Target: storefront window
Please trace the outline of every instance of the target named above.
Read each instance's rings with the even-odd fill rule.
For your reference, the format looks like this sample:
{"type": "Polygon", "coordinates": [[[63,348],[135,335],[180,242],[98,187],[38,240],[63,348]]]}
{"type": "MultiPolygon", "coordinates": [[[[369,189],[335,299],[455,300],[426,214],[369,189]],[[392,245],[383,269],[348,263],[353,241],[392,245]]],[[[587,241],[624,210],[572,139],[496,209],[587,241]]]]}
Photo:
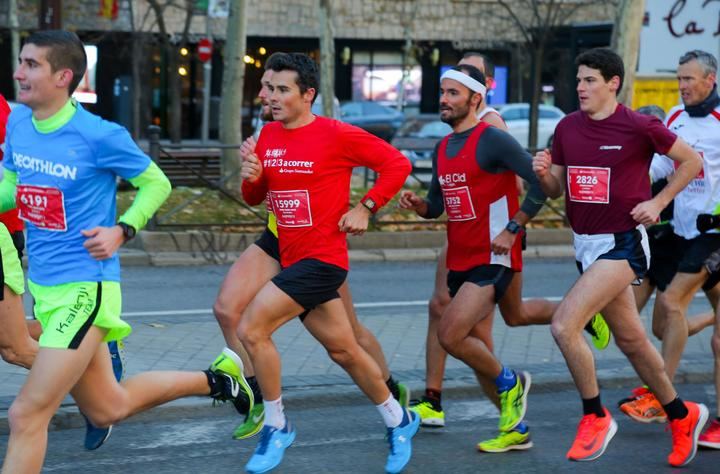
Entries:
{"type": "Polygon", "coordinates": [[[419,104],[422,78],[421,68],[416,65],[409,66],[407,75],[403,81],[402,53],[398,52],[387,52],[359,51],[353,55],[352,86],[352,101],[370,100],[394,106],[399,100],[404,85],[404,101],[406,105],[414,105],[419,104]]]}

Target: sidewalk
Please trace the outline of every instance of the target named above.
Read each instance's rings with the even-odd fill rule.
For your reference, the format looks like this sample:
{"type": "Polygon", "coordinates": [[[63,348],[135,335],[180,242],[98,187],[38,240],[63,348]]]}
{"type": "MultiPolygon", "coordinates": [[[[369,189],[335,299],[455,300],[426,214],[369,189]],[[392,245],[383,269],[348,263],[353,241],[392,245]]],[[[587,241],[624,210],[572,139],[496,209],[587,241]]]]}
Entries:
{"type": "MultiPolygon", "coordinates": [[[[127,375],[148,370],[201,370],[207,368],[225,344],[214,318],[208,314],[186,316],[158,317],[151,322],[134,322],[134,332],[127,341],[127,375]]],[[[277,332],[275,341],[283,356],[283,383],[287,405],[303,403],[334,403],[348,397],[359,400],[361,395],[344,372],[332,363],[320,345],[312,338],[298,321],[292,321],[277,332]]],[[[384,349],[387,360],[396,378],[408,384],[416,395],[424,389],[424,347],[427,319],[426,308],[418,306],[402,313],[375,309],[359,311],[359,318],[377,337],[384,349]]],[[[498,315],[494,329],[495,350],[503,364],[532,372],[534,391],[549,391],[571,388],[572,382],[563,359],[552,338],[548,326],[508,328],[498,315]]],[[[688,382],[711,382],[713,363],[710,346],[711,329],[689,339],[677,380],[688,382]]],[[[635,387],[638,383],[632,368],[612,342],[605,351],[595,353],[600,381],[603,386],[635,387]]],[[[27,371],[2,363],[0,367],[0,434],[7,434],[7,409],[24,380],[27,371]]],[[[138,419],[156,419],[198,415],[198,410],[214,409],[207,398],[190,398],[157,408],[138,419]]],[[[480,394],[472,372],[460,362],[450,358],[447,367],[445,393],[448,398],[458,391],[480,394]]],[[[70,399],[53,421],[54,429],[82,425],[82,421],[70,399]]],[[[650,315],[646,310],[642,317],[647,327],[650,315]]]]}

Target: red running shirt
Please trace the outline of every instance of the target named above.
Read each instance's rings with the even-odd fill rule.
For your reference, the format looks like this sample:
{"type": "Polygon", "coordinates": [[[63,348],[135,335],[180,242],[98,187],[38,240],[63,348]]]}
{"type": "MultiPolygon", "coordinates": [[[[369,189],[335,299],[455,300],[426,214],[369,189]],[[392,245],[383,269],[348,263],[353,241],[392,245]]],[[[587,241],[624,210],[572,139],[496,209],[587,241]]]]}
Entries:
{"type": "Polygon", "coordinates": [[[572,113],[562,119],[555,130],[552,153],[553,164],[566,167],[566,210],[573,232],[580,234],[598,234],[624,232],[635,228],[638,224],[629,214],[638,203],[651,199],[649,168],[654,153],[666,155],[678,137],[666,128],[657,117],[639,114],[618,103],[615,113],[602,120],[593,120],[580,110],[572,113]]]}
{"type": "Polygon", "coordinates": [[[446,151],[449,137],[445,137],[438,148],[437,173],[443,195],[443,204],[448,217],[447,230],[448,239],[447,268],[454,271],[464,271],[481,265],[498,264],[509,267],[516,271],[522,271],[521,244],[522,238],[516,238],[509,255],[500,256],[491,253],[491,241],[502,232],[519,209],[516,175],[510,171],[494,174],[483,170],[477,163],[476,149],[480,136],[490,126],[482,121],[473,131],[456,157],[448,158],[446,151]]]}
{"type": "Polygon", "coordinates": [[[278,122],[267,124],[260,135],[255,151],[263,167],[262,175],[256,183],[242,182],[243,198],[251,205],[258,205],[268,196],[277,219],[281,264],[285,268],[303,259],[313,258],[345,269],[349,268],[346,234],[339,230],[339,220],[349,209],[350,180],[354,167],[365,166],[379,172],[376,183],[363,199],[370,198],[376,203],[375,210],[383,206],[400,190],[411,170],[410,162],[398,151],[382,140],[356,127],[331,119],[316,116],[310,124],[294,129],[286,129],[278,122]]]}
{"type": "MultiPolygon", "coordinates": [[[[6,227],[10,233],[24,230],[23,222],[18,218],[18,209],[12,209],[4,213],[0,213],[0,220],[6,227]]],[[[4,97],[0,94],[0,144],[3,144],[5,140],[7,120],[11,110],[4,97]]],[[[0,148],[0,162],[3,158],[3,152],[0,148]]]]}

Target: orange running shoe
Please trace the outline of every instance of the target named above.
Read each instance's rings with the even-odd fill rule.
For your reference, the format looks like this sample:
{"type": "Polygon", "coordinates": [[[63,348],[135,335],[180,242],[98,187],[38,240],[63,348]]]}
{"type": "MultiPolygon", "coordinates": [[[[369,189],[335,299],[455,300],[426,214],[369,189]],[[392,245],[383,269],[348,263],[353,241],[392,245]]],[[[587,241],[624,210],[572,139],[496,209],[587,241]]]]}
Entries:
{"type": "Polygon", "coordinates": [[[668,463],[674,467],[680,467],[689,464],[695,456],[697,450],[698,438],[708,418],[708,410],[705,405],[687,401],[684,401],[689,413],[685,418],[676,420],[671,420],[669,424],[672,434],[672,451],[668,457],[668,463]]]}
{"type": "Polygon", "coordinates": [[[643,385],[643,386],[633,388],[631,391],[631,395],[618,401],[617,406],[619,407],[624,404],[631,401],[635,400],[640,397],[648,393],[651,393],[648,387],[643,385]]]}
{"type": "Polygon", "coordinates": [[[706,430],[701,434],[698,440],[698,445],[709,448],[720,449],[720,422],[717,420],[713,420],[706,430]]]}
{"type": "Polygon", "coordinates": [[[608,410],[604,408],[605,413],[605,417],[599,417],[593,414],[583,416],[579,424],[577,434],[574,442],[567,454],[567,458],[572,461],[591,461],[596,459],[604,453],[610,441],[617,431],[617,425],[610,414],[608,410]]]}
{"type": "Polygon", "coordinates": [[[665,423],[667,420],[667,416],[661,404],[652,393],[648,392],[635,400],[624,403],[619,407],[622,412],[634,420],[643,423],[665,423]]]}

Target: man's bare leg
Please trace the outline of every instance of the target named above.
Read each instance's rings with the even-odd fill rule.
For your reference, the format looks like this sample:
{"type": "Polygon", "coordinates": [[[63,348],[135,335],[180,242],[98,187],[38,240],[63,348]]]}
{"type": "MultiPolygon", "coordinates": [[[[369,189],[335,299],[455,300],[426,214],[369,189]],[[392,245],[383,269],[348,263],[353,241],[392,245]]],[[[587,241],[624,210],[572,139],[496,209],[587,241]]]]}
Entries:
{"type": "Polygon", "coordinates": [[[161,372],[145,373],[127,380],[122,386],[115,380],[107,346],[102,343],[105,332],[96,327],[91,327],[77,350],[40,348],[27,379],[9,410],[10,435],[7,452],[3,466],[3,474],[40,472],[47,447],[47,429],[50,420],[66,395],[71,391],[81,411],[97,426],[107,426],[140,411],[183,396],[210,394],[207,376],[202,372],[161,372]]]}
{"type": "Polygon", "coordinates": [[[699,273],[689,273],[677,272],[669,286],[658,299],[664,318],[664,324],[662,342],[662,355],[665,362],[665,368],[671,380],[673,379],[677,369],[688,338],[688,323],[686,317],[687,309],[695,294],[701,287],[706,280],[708,275],[707,270],[703,268],[699,273]]]}
{"type": "Polygon", "coordinates": [[[522,300],[522,272],[515,272],[512,280],[499,304],[500,311],[507,325],[511,327],[533,325],[546,325],[551,323],[554,313],[560,304],[543,299],[530,299],[526,301],[522,300]]]}
{"type": "MultiPolygon", "coordinates": [[[[27,368],[31,367],[38,350],[37,338],[33,338],[28,330],[36,325],[28,325],[25,319],[22,296],[15,293],[5,284],[4,289],[4,298],[0,303],[0,355],[5,362],[27,368]]],[[[35,322],[38,327],[40,324],[35,322]]]]}
{"type": "Polygon", "coordinates": [[[228,347],[239,355],[244,365],[244,376],[251,377],[255,374],[251,361],[237,335],[237,331],[242,314],[252,299],[268,281],[281,270],[279,263],[262,250],[259,246],[252,243],[241,255],[231,267],[224,279],[213,307],[214,314],[219,324],[228,347]]]}

